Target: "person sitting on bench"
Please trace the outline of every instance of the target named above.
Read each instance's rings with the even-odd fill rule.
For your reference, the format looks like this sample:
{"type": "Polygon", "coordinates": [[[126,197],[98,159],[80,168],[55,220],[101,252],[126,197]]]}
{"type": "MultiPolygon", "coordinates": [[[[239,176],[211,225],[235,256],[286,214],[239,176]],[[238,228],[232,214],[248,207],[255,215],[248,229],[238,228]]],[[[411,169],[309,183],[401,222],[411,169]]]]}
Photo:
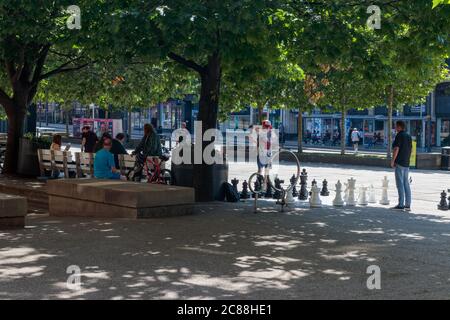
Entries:
{"type": "Polygon", "coordinates": [[[107,138],[103,140],[103,149],[102,149],[96,153],[94,161],[94,177],[98,179],[110,179],[117,180],[121,179],[120,173],[116,168],[113,154],[110,151],[112,147],[112,140],[107,138]]]}

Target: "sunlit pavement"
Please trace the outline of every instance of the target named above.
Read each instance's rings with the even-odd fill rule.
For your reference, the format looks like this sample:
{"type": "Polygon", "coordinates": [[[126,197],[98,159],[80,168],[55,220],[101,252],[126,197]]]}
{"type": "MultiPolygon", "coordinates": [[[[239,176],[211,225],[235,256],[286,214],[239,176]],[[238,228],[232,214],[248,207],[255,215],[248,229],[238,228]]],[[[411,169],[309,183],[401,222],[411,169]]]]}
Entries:
{"type": "MultiPolygon", "coordinates": [[[[138,221],[123,220],[57,219],[46,216],[33,216],[28,219],[26,229],[12,232],[0,232],[0,299],[39,299],[245,299],[417,299],[450,299],[450,214],[436,210],[440,191],[447,188],[448,174],[444,172],[413,172],[413,190],[415,201],[412,213],[395,212],[381,206],[336,209],[330,206],[333,196],[323,199],[325,206],[320,209],[309,209],[306,203],[300,202],[284,212],[272,201],[259,201],[259,214],[253,214],[253,202],[234,204],[215,203],[199,205],[194,216],[138,221]],[[81,268],[81,290],[72,290],[67,287],[67,268],[73,264],[81,268]],[[381,290],[368,290],[367,285],[367,268],[374,265],[381,269],[381,290]]],[[[320,182],[325,178],[329,179],[331,191],[338,178],[344,180],[353,177],[366,186],[374,184],[379,199],[382,178],[386,175],[391,179],[390,197],[394,206],[396,198],[392,171],[383,169],[306,165],[311,177],[320,182]]],[[[230,178],[246,179],[254,170],[253,164],[231,164],[230,178]]],[[[280,176],[292,175],[293,167],[282,165],[280,176]]]]}

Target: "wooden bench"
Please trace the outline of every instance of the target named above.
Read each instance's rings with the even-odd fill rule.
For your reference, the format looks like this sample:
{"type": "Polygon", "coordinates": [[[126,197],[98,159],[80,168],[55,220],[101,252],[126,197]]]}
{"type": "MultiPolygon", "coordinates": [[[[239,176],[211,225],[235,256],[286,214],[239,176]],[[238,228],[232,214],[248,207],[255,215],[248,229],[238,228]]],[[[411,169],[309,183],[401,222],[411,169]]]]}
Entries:
{"type": "Polygon", "coordinates": [[[7,229],[24,228],[25,224],[25,218],[28,210],[27,205],[27,199],[23,197],[11,195],[8,195],[0,193],[0,229],[7,229]]]}
{"type": "MultiPolygon", "coordinates": [[[[131,155],[119,155],[119,163],[120,171],[121,175],[127,175],[129,171],[133,169],[135,165],[136,157],[131,155]]],[[[163,171],[166,167],[166,162],[161,162],[160,167],[163,171]]],[[[142,174],[145,178],[147,174],[147,173],[145,169],[142,174]]]]}
{"type": "Polygon", "coordinates": [[[155,184],[129,182],[116,180],[84,179],[61,179],[57,180],[50,180],[47,184],[49,199],[50,215],[59,217],[70,216],[102,218],[128,218],[133,219],[146,218],[165,217],[192,214],[194,209],[195,199],[195,192],[193,188],[180,187],[155,184]]]}
{"type": "Polygon", "coordinates": [[[76,173],[77,178],[82,178],[86,176],[86,175],[92,178],[94,177],[94,164],[95,154],[91,153],[77,152],[79,153],[75,153],[76,171],[77,175],[76,173]]]}
{"type": "Polygon", "coordinates": [[[0,163],[1,165],[4,161],[4,160],[6,153],[6,147],[7,141],[6,136],[0,136],[0,163]]]}
{"type": "Polygon", "coordinates": [[[42,178],[46,175],[46,171],[63,171],[65,178],[70,178],[69,171],[76,171],[76,165],[73,159],[72,155],[70,151],[57,151],[53,150],[39,149],[38,152],[39,165],[42,178]]]}
{"type": "Polygon", "coordinates": [[[135,164],[136,157],[131,155],[120,155],[118,156],[119,160],[119,164],[120,170],[121,175],[125,175],[129,173],[128,172],[134,168],[135,164]]]}

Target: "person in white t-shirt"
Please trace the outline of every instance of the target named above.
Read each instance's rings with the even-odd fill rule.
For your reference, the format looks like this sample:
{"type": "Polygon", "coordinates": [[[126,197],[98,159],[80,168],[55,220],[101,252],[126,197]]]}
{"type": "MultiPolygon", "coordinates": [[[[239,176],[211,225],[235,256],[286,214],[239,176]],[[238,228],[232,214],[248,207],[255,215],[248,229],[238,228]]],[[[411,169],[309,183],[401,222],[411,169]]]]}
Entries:
{"type": "Polygon", "coordinates": [[[357,128],[354,128],[351,134],[351,138],[353,145],[355,153],[358,153],[359,150],[360,134],[357,128]]]}

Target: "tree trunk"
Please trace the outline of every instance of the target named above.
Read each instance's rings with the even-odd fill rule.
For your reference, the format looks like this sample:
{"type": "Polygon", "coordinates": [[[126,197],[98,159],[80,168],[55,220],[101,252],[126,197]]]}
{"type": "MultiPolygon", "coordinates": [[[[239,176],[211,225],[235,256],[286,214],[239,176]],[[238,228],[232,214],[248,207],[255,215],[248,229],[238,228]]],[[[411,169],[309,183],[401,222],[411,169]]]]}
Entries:
{"type": "MultiPolygon", "coordinates": [[[[202,125],[202,136],[209,129],[213,129],[217,128],[217,124],[219,103],[221,75],[221,62],[219,54],[215,54],[209,58],[208,64],[200,75],[201,79],[201,92],[199,106],[198,121],[201,121],[202,125]]],[[[196,191],[196,200],[202,202],[214,201],[215,197],[213,185],[214,167],[205,163],[202,156],[202,164],[194,164],[194,177],[193,184],[196,191]]],[[[206,146],[211,142],[206,142],[196,141],[196,143],[202,143],[202,154],[206,146]]]]}
{"type": "Polygon", "coordinates": [[[392,146],[393,140],[392,129],[393,115],[394,95],[394,88],[391,84],[391,86],[389,86],[387,91],[388,95],[388,139],[387,154],[387,158],[390,159],[392,158],[392,146]]]}
{"type": "Polygon", "coordinates": [[[263,110],[264,106],[258,105],[258,125],[261,125],[263,120],[263,110]]]}
{"type": "Polygon", "coordinates": [[[342,108],[341,111],[341,133],[341,155],[345,155],[346,153],[346,128],[345,124],[346,120],[346,112],[345,108],[342,108]]]}
{"type": "Polygon", "coordinates": [[[132,112],[130,111],[128,112],[127,123],[127,129],[128,133],[127,138],[127,142],[130,142],[132,138],[132,112]]]}
{"type": "Polygon", "coordinates": [[[7,108],[8,126],[8,133],[6,150],[5,161],[3,171],[4,174],[15,174],[17,171],[17,166],[19,158],[19,142],[21,137],[23,136],[24,122],[26,114],[26,104],[21,105],[20,103],[14,102],[11,108],[7,108]]]}
{"type": "Polygon", "coordinates": [[[298,109],[298,153],[303,153],[303,119],[302,110],[300,106],[298,109]]]}
{"type": "Polygon", "coordinates": [[[65,110],[64,112],[65,116],[66,133],[66,134],[68,138],[70,134],[69,130],[70,132],[69,128],[70,116],[69,110],[65,110]]]}

